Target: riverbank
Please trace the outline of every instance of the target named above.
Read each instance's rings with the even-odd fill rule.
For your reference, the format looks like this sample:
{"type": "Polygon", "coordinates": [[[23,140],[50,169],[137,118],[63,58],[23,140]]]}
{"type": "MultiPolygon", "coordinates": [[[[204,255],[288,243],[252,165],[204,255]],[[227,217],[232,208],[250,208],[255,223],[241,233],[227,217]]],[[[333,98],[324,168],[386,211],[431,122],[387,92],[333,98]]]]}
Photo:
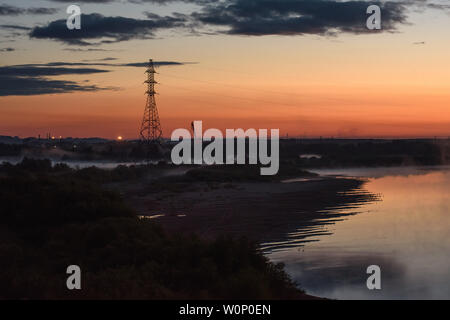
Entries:
{"type": "Polygon", "coordinates": [[[357,206],[363,203],[376,200],[376,196],[366,193],[361,188],[365,181],[361,179],[311,177],[288,183],[278,181],[215,183],[194,182],[188,184],[172,185],[173,189],[161,189],[155,193],[151,182],[140,184],[130,184],[121,188],[127,203],[132,207],[144,218],[151,219],[161,225],[169,232],[179,234],[189,234],[193,233],[203,238],[212,239],[224,234],[236,237],[244,236],[258,243],[283,239],[287,233],[316,225],[322,225],[345,216],[343,213],[337,214],[333,213],[333,208],[337,208],[357,206]]]}
{"type": "MultiPolygon", "coordinates": [[[[167,184],[157,179],[140,180],[120,185],[120,189],[128,205],[140,215],[141,219],[150,220],[162,226],[169,234],[186,236],[193,234],[209,241],[225,235],[235,238],[245,237],[259,244],[259,249],[265,252],[269,248],[286,246],[292,233],[301,233],[306,236],[296,237],[295,242],[296,248],[309,241],[310,236],[330,234],[327,226],[354,214],[361,205],[378,200],[378,196],[365,191],[363,186],[367,181],[362,179],[335,177],[323,177],[305,173],[299,178],[285,176],[283,180],[261,181],[237,181],[227,182],[211,178],[208,182],[182,179],[184,172],[167,184]]],[[[318,299],[306,294],[299,299],[318,299]]],[[[297,286],[303,286],[300,281],[297,286]]]]}

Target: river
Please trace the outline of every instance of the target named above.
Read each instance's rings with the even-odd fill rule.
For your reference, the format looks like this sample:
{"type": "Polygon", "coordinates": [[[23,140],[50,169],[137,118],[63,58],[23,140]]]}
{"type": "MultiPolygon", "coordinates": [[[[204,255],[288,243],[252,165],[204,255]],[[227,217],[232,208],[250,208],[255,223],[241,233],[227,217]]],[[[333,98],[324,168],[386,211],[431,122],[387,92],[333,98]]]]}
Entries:
{"type": "Polygon", "coordinates": [[[366,190],[379,195],[381,200],[356,207],[338,209],[355,215],[316,228],[319,230],[300,230],[289,235],[294,245],[286,246],[281,243],[264,243],[265,253],[272,261],[284,263],[289,274],[307,294],[334,299],[450,299],[450,167],[410,167],[405,168],[352,169],[334,170],[315,170],[322,175],[340,175],[367,178],[368,182],[362,187],[366,190]],[[368,290],[366,283],[369,276],[366,268],[375,264],[381,268],[381,290],[368,290]],[[296,238],[303,240],[295,242],[296,238]]]}

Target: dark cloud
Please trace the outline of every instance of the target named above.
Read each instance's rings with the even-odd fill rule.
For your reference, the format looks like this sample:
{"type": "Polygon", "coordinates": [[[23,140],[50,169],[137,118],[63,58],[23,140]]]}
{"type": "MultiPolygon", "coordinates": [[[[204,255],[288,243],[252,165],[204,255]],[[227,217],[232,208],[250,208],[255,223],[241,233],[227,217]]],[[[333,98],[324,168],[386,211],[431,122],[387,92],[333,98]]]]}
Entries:
{"type": "MultiPolygon", "coordinates": [[[[203,4],[207,3],[216,2],[220,0],[129,0],[126,2],[137,4],[142,4],[149,3],[165,5],[165,4],[172,3],[181,2],[188,3],[203,4]]],[[[76,1],[72,0],[50,0],[50,1],[62,3],[93,3],[100,4],[104,3],[105,4],[114,2],[118,2],[121,0],[80,0],[76,1]]]]}
{"type": "Polygon", "coordinates": [[[105,90],[105,88],[100,88],[94,85],[80,85],[73,81],[53,80],[37,77],[11,77],[0,75],[0,96],[26,96],[48,94],[55,94],[68,93],[78,91],[92,92],[94,91],[105,90]]]}
{"type": "Polygon", "coordinates": [[[429,3],[431,4],[427,4],[427,7],[432,9],[441,10],[450,10],[450,6],[449,4],[445,4],[429,3]]]}
{"type": "Polygon", "coordinates": [[[1,30],[2,29],[17,30],[27,31],[31,30],[31,28],[23,26],[17,25],[0,25],[1,30]]]}
{"type": "Polygon", "coordinates": [[[215,3],[219,2],[221,0],[128,0],[129,2],[139,4],[149,3],[160,4],[164,5],[167,4],[177,2],[190,3],[200,5],[215,3]]]}
{"type": "MultiPolygon", "coordinates": [[[[147,3],[164,4],[177,2],[196,3],[203,3],[216,1],[218,0],[128,0],[128,2],[138,4],[147,3]]],[[[76,0],[78,1],[70,0],[51,0],[49,1],[64,3],[94,3],[98,4],[115,2],[119,2],[119,0],[76,0]]]]}
{"type": "Polygon", "coordinates": [[[81,30],[68,30],[65,19],[54,21],[43,27],[36,27],[30,32],[30,37],[44,39],[53,39],[73,45],[82,45],[82,46],[108,43],[112,43],[134,39],[147,39],[155,37],[153,32],[164,29],[169,29],[183,26],[185,22],[184,18],[176,17],[152,15],[151,19],[143,20],[121,17],[106,17],[99,14],[89,14],[80,16],[82,25],[81,30]],[[96,42],[88,42],[91,40],[100,40],[96,42]]]}
{"type": "MultiPolygon", "coordinates": [[[[188,3],[200,5],[208,5],[216,3],[228,4],[232,4],[236,1],[232,0],[127,0],[127,2],[135,4],[145,4],[149,3],[154,4],[164,5],[172,3],[188,3]]],[[[389,0],[392,2],[402,3],[405,5],[431,8],[433,9],[446,10],[450,9],[450,5],[439,2],[437,3],[432,0],[389,0]]],[[[121,0],[79,0],[75,3],[88,3],[105,4],[123,1],[121,0]]],[[[74,3],[74,0],[48,0],[50,1],[62,3],[74,3]]],[[[359,0],[360,3],[364,1],[368,4],[366,5],[375,4],[369,0],[359,0]]],[[[333,0],[332,2],[342,2],[346,0],[333,0]]],[[[324,0],[310,0],[317,3],[324,0]]],[[[301,2],[305,0],[295,0],[294,2],[301,2]]],[[[380,2],[390,2],[385,0],[377,1],[380,2]]]]}
{"type": "Polygon", "coordinates": [[[25,8],[7,5],[5,4],[1,4],[0,7],[0,16],[14,16],[26,14],[42,15],[53,14],[59,11],[58,9],[54,8],[45,8],[41,7],[35,8],[25,8]]]}
{"type": "Polygon", "coordinates": [[[72,81],[48,79],[49,76],[71,75],[78,74],[91,74],[107,72],[109,71],[90,68],[67,68],[57,67],[59,68],[29,64],[25,65],[6,66],[0,67],[0,96],[13,96],[18,95],[23,96],[49,94],[56,94],[73,92],[78,91],[86,91],[90,92],[109,89],[113,88],[101,88],[94,85],[82,85],[72,81]]]}
{"type": "MultiPolygon", "coordinates": [[[[220,1],[218,0],[128,0],[129,3],[140,4],[150,3],[157,4],[166,5],[164,4],[179,2],[189,3],[202,4],[210,3],[220,1]]],[[[79,1],[75,1],[75,3],[95,3],[100,4],[104,3],[119,2],[119,0],[77,0],[79,1]]],[[[74,0],[51,0],[49,1],[64,3],[74,3],[74,0]]]]}
{"type": "Polygon", "coordinates": [[[111,61],[118,60],[117,58],[111,57],[106,57],[104,58],[95,60],[98,61],[111,61]]]}
{"type": "Polygon", "coordinates": [[[390,31],[395,30],[396,26],[406,21],[406,8],[402,3],[392,2],[383,2],[349,1],[345,2],[326,0],[235,0],[207,6],[201,11],[193,14],[195,18],[205,24],[219,26],[228,27],[226,33],[241,35],[291,35],[312,34],[327,35],[339,32],[357,33],[374,32],[366,28],[366,23],[368,16],[366,12],[369,4],[378,4],[382,10],[382,21],[383,31],[390,31]]]}
{"type": "Polygon", "coordinates": [[[2,37],[5,38],[10,39],[10,41],[15,41],[17,38],[25,36],[31,29],[31,28],[23,26],[17,25],[0,25],[0,27],[2,31],[2,37]]]}
{"type": "MultiPolygon", "coordinates": [[[[82,46],[107,44],[134,39],[150,39],[155,37],[155,33],[162,30],[170,30],[176,28],[184,28],[194,34],[201,34],[222,33],[233,35],[259,36],[266,35],[302,35],[306,34],[325,35],[335,35],[339,33],[349,33],[358,34],[376,32],[365,27],[368,17],[366,12],[369,5],[378,4],[382,10],[382,29],[378,32],[393,32],[402,24],[406,23],[407,15],[407,9],[411,7],[422,11],[428,8],[444,9],[450,6],[424,0],[375,1],[361,0],[348,1],[338,0],[127,0],[131,3],[140,4],[152,3],[162,5],[175,2],[192,3],[201,7],[191,14],[174,13],[170,16],[161,16],[147,11],[143,12],[147,19],[139,19],[120,17],[106,17],[99,14],[92,14],[82,15],[82,30],[68,30],[65,19],[58,20],[51,22],[46,26],[34,28],[30,33],[31,38],[52,39],[72,45],[78,45],[82,46]]],[[[81,0],[80,3],[105,3],[114,2],[113,0],[81,0]]],[[[71,3],[73,0],[52,0],[56,2],[71,3]]]]}
{"type": "MultiPolygon", "coordinates": [[[[178,66],[187,64],[187,63],[168,61],[154,61],[154,65],[158,67],[159,66],[178,66]]],[[[122,64],[119,66],[130,67],[143,67],[143,68],[148,66],[148,60],[147,62],[143,62],[131,63],[122,64]]]]}
{"type": "MultiPolygon", "coordinates": [[[[103,58],[105,59],[90,60],[86,60],[83,62],[53,62],[37,64],[29,64],[13,66],[0,67],[0,72],[3,74],[11,74],[15,73],[21,75],[50,75],[73,74],[84,74],[110,72],[107,70],[84,68],[65,68],[68,67],[103,66],[114,67],[147,67],[149,62],[115,63],[103,62],[106,61],[118,60],[115,58],[103,58]]],[[[179,66],[187,64],[183,62],[167,61],[154,61],[154,66],[179,66]]]]}
{"type": "Polygon", "coordinates": [[[404,0],[405,4],[413,5],[414,6],[422,10],[418,10],[418,11],[422,11],[427,8],[432,9],[441,10],[445,11],[450,9],[450,4],[442,2],[449,2],[446,0],[418,0],[409,0],[411,1],[404,0]],[[435,2],[438,1],[440,2],[435,2]]]}
{"type": "Polygon", "coordinates": [[[87,49],[81,48],[65,48],[62,50],[66,51],[77,52],[100,52],[111,51],[113,50],[109,50],[98,48],[85,48],[87,49]]]}
{"type": "Polygon", "coordinates": [[[116,0],[76,0],[78,1],[70,0],[51,0],[49,1],[64,3],[72,3],[70,4],[79,3],[108,3],[118,1],[116,0]]]}
{"type": "MultiPolygon", "coordinates": [[[[28,77],[43,76],[73,75],[74,74],[90,74],[110,72],[107,70],[96,69],[90,68],[77,68],[53,67],[61,65],[61,63],[50,63],[48,64],[26,64],[22,65],[6,66],[0,67],[0,74],[4,76],[28,77]]],[[[77,63],[72,65],[78,65],[77,63]]]]}
{"type": "MultiPolygon", "coordinates": [[[[91,67],[93,66],[128,67],[146,67],[149,62],[137,63],[108,63],[102,61],[112,61],[116,58],[107,58],[96,60],[101,62],[53,62],[38,64],[26,64],[0,67],[0,96],[23,95],[34,95],[64,93],[68,93],[78,91],[87,91],[89,92],[103,90],[114,90],[118,88],[103,88],[93,85],[84,85],[71,81],[49,79],[49,77],[65,75],[82,75],[103,73],[111,71],[91,67]]],[[[155,63],[156,66],[166,66],[183,65],[183,63],[170,61],[160,61],[155,63]]]]}

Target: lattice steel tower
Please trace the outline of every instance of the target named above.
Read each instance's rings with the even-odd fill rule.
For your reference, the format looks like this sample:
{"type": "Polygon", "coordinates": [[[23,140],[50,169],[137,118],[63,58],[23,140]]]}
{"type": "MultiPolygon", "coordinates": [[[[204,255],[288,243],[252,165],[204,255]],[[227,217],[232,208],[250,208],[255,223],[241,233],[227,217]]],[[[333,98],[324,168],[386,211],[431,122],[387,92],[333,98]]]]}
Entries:
{"type": "Polygon", "coordinates": [[[148,143],[159,142],[162,135],[162,131],[155,98],[156,93],[155,86],[157,83],[154,78],[155,73],[156,73],[152,59],[150,59],[149,62],[146,73],[147,73],[147,81],[144,82],[147,83],[148,87],[146,92],[147,96],[147,101],[141,127],[140,135],[142,141],[148,143]]]}

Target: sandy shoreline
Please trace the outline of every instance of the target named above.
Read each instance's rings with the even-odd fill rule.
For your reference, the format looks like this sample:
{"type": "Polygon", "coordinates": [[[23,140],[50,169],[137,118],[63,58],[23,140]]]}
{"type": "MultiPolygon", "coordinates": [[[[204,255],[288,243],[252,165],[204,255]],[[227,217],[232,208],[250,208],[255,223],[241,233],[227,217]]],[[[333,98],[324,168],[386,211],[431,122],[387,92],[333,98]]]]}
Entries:
{"type": "Polygon", "coordinates": [[[151,217],[169,232],[189,234],[193,233],[203,238],[214,238],[220,235],[244,236],[258,242],[279,241],[284,239],[289,232],[310,228],[311,226],[329,223],[347,214],[333,213],[333,208],[352,207],[370,201],[374,201],[376,197],[365,192],[362,188],[364,180],[340,178],[321,178],[288,183],[278,182],[257,182],[219,183],[213,185],[199,182],[190,184],[181,190],[158,192],[147,192],[148,185],[130,185],[125,188],[125,197],[130,206],[136,209],[140,216],[151,217]]]}

